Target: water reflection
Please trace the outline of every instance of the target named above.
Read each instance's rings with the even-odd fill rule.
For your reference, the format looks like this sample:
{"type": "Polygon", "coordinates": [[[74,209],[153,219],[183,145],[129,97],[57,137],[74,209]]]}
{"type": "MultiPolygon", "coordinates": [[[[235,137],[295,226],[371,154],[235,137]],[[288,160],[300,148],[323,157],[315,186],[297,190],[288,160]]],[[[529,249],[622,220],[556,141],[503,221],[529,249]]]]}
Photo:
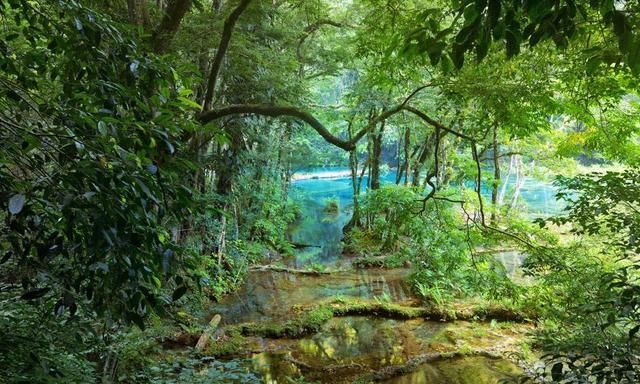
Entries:
{"type": "Polygon", "coordinates": [[[400,321],[362,317],[332,318],[317,334],[298,340],[280,340],[282,348],[279,352],[260,353],[253,356],[253,368],[264,377],[268,383],[287,383],[287,377],[295,376],[299,366],[305,367],[308,372],[303,372],[306,378],[326,382],[322,377],[328,367],[341,367],[338,376],[333,376],[331,382],[348,382],[352,376],[383,368],[389,365],[397,365],[405,363],[411,358],[429,349],[429,344],[435,335],[443,330],[446,325],[422,320],[400,321]]]}
{"type": "Polygon", "coordinates": [[[468,357],[459,359],[446,360],[424,365],[415,372],[388,380],[383,382],[389,384],[499,384],[501,379],[512,378],[521,373],[519,368],[505,360],[491,359],[480,357],[468,357]]]}
{"type": "Polygon", "coordinates": [[[342,319],[335,319],[327,324],[323,331],[310,338],[299,340],[299,352],[302,359],[332,364],[341,364],[358,363],[368,367],[377,368],[390,364],[399,364],[405,362],[409,357],[417,352],[416,347],[421,343],[416,340],[408,323],[362,317],[351,317],[342,319]],[[405,345],[400,342],[405,339],[409,339],[413,345],[405,345]]]}
{"type": "Polygon", "coordinates": [[[242,322],[282,319],[290,318],[296,314],[291,310],[292,305],[307,306],[312,305],[329,298],[344,297],[368,299],[383,298],[390,298],[394,303],[409,304],[415,300],[410,287],[406,281],[409,270],[359,270],[355,272],[346,272],[317,276],[300,275],[276,272],[251,272],[242,288],[226,297],[220,303],[210,304],[209,313],[220,313],[225,324],[242,322]]]}

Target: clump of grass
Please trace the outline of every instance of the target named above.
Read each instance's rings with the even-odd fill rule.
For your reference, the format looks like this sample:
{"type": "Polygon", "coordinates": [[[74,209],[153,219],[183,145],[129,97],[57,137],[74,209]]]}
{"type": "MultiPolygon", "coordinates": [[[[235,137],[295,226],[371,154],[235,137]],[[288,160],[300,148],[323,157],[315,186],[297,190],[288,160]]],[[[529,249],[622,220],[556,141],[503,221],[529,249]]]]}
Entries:
{"type": "Polygon", "coordinates": [[[331,214],[334,215],[339,213],[339,203],[337,199],[336,198],[332,198],[330,199],[326,199],[325,202],[324,212],[327,214],[331,214]]]}

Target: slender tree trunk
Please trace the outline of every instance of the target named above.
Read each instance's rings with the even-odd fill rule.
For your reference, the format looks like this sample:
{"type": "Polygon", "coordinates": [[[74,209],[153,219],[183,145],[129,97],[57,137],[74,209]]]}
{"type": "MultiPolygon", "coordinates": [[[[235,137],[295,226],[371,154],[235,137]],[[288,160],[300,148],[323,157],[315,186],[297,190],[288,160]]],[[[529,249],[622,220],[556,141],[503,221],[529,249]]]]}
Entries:
{"type": "Polygon", "coordinates": [[[428,139],[426,139],[421,148],[419,157],[418,158],[414,165],[412,180],[412,186],[420,186],[420,174],[422,170],[423,166],[427,159],[429,155],[429,146],[428,139]]]}
{"type": "Polygon", "coordinates": [[[514,209],[516,206],[518,201],[521,188],[523,186],[525,177],[524,176],[523,163],[520,155],[516,155],[515,167],[516,173],[516,181],[515,185],[514,194],[511,202],[510,209],[514,209]]]}
{"type": "Polygon", "coordinates": [[[502,205],[503,204],[506,193],[507,186],[511,176],[514,167],[515,159],[515,155],[511,155],[510,157],[510,161],[508,171],[498,195],[498,202],[497,200],[498,205],[502,205]]]}
{"type": "Polygon", "coordinates": [[[224,4],[224,1],[222,0],[213,0],[212,5],[212,10],[214,10],[216,12],[220,12],[221,9],[224,4]]]}
{"type": "Polygon", "coordinates": [[[401,168],[400,174],[397,177],[401,180],[404,176],[404,186],[409,186],[409,178],[411,159],[413,159],[421,148],[420,146],[415,147],[411,153],[409,153],[409,148],[405,148],[405,155],[406,159],[405,159],[401,168]]]}
{"type": "MultiPolygon", "coordinates": [[[[226,251],[226,215],[223,214],[221,218],[220,225],[220,231],[217,243],[217,257],[218,265],[221,266],[223,257],[226,251]]],[[[224,211],[228,210],[226,205],[225,205],[224,211]]]]}
{"type": "MultiPolygon", "coordinates": [[[[360,191],[360,185],[358,181],[358,164],[357,147],[349,151],[349,160],[351,177],[353,205],[354,207],[352,216],[350,220],[343,229],[343,232],[349,232],[352,228],[361,226],[360,215],[359,197],[360,191]]],[[[351,139],[353,134],[353,123],[351,120],[348,125],[348,130],[349,139],[351,139]]]]}
{"type": "Polygon", "coordinates": [[[438,189],[441,189],[449,184],[451,175],[451,171],[448,171],[450,164],[448,153],[448,149],[447,140],[441,132],[441,140],[439,145],[438,154],[440,157],[438,162],[440,167],[438,171],[438,184],[437,182],[438,189]]]}
{"type": "MultiPolygon", "coordinates": [[[[358,200],[362,190],[362,182],[364,178],[365,171],[368,169],[369,158],[367,158],[363,164],[361,171],[360,169],[360,174],[357,183],[357,187],[356,187],[358,195],[358,200]]],[[[359,221],[359,225],[362,225],[362,217],[359,211],[359,215],[358,217],[359,221]]],[[[366,223],[368,226],[368,219],[369,218],[364,218],[367,219],[367,223],[366,223]]]]}
{"type": "Polygon", "coordinates": [[[426,138],[421,150],[420,155],[414,165],[412,185],[415,186],[420,186],[420,175],[422,171],[427,160],[433,156],[435,146],[436,136],[435,132],[432,133],[426,138]]]}
{"type": "Polygon", "coordinates": [[[405,133],[405,143],[404,150],[405,160],[404,169],[405,173],[404,178],[404,185],[408,187],[408,177],[411,157],[409,155],[409,150],[411,138],[411,132],[410,128],[406,128],[405,133]]]}
{"type": "Polygon", "coordinates": [[[349,154],[351,177],[352,188],[353,206],[353,212],[352,217],[348,223],[343,230],[348,231],[353,228],[360,226],[360,217],[359,194],[359,186],[357,182],[358,162],[356,150],[352,150],[349,154]]]}
{"type": "Polygon", "coordinates": [[[383,135],[385,127],[385,122],[383,121],[380,126],[380,128],[378,131],[374,130],[372,137],[372,155],[371,160],[370,185],[372,190],[376,190],[380,188],[380,166],[381,160],[383,135]]]}
{"type": "Polygon", "coordinates": [[[396,147],[396,172],[395,185],[399,184],[402,177],[401,164],[402,166],[401,159],[402,136],[399,135],[396,147]]]}
{"type": "Polygon", "coordinates": [[[496,212],[498,205],[498,197],[500,181],[501,177],[500,170],[500,154],[498,141],[497,136],[497,126],[498,125],[494,124],[493,131],[493,157],[494,175],[494,179],[492,187],[492,194],[491,198],[493,209],[490,219],[491,223],[495,223],[496,219],[496,212]]]}

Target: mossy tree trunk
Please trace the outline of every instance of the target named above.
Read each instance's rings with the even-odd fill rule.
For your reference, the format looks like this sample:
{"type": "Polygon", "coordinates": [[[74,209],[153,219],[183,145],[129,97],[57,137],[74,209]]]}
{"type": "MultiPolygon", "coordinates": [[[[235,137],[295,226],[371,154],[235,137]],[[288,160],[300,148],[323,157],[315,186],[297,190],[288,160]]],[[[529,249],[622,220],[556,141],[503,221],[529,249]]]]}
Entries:
{"type": "Polygon", "coordinates": [[[385,121],[381,122],[379,130],[374,130],[372,136],[372,152],[371,161],[370,186],[372,190],[376,190],[380,188],[380,174],[381,158],[383,143],[383,137],[385,126],[385,121]]]}

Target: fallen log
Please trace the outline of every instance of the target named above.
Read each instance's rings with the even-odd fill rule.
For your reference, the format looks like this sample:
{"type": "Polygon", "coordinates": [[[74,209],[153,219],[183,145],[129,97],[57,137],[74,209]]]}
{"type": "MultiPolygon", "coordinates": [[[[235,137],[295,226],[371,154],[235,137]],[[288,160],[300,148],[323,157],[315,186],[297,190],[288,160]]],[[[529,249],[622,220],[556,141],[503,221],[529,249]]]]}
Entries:
{"type": "Polygon", "coordinates": [[[308,372],[317,372],[334,373],[339,371],[348,370],[363,370],[366,368],[363,364],[356,363],[333,365],[313,366],[302,361],[296,359],[291,356],[285,356],[285,360],[297,366],[300,370],[308,372]]]}
{"type": "Polygon", "coordinates": [[[283,272],[295,274],[308,275],[324,275],[349,271],[345,269],[335,270],[324,270],[302,269],[298,269],[272,265],[261,265],[259,266],[253,266],[249,268],[249,271],[264,271],[283,272]]]}
{"type": "Polygon", "coordinates": [[[321,248],[321,245],[306,244],[304,243],[290,242],[290,243],[295,249],[308,248],[321,248]]]}
{"type": "Polygon", "coordinates": [[[203,333],[198,340],[195,347],[196,351],[202,351],[206,348],[209,341],[213,335],[221,320],[221,316],[217,313],[211,320],[203,333]]]}
{"type": "Polygon", "coordinates": [[[483,351],[476,351],[465,353],[458,351],[453,352],[436,353],[436,352],[423,354],[409,359],[405,364],[385,367],[379,371],[360,379],[364,382],[376,382],[383,381],[410,373],[416,371],[421,365],[432,362],[450,359],[454,359],[469,356],[480,356],[492,359],[499,359],[503,356],[483,351]]]}

